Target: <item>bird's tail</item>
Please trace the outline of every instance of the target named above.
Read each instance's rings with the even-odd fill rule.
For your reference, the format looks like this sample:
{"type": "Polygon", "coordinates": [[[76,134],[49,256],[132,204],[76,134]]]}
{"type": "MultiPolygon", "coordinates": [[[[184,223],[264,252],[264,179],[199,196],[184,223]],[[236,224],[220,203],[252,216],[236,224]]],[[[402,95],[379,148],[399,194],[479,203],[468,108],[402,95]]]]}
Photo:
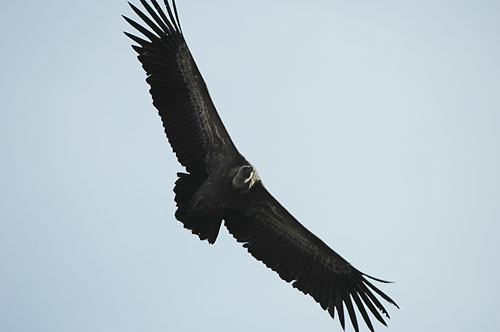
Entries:
{"type": "Polygon", "coordinates": [[[193,207],[193,197],[204,181],[204,180],[190,174],[182,173],[177,173],[178,179],[175,184],[174,191],[176,195],[175,199],[178,208],[175,214],[176,218],[184,224],[184,227],[192,231],[192,233],[198,235],[201,240],[208,240],[209,243],[213,244],[217,237],[220,229],[222,218],[219,214],[215,214],[203,209],[197,209],[193,207]]]}

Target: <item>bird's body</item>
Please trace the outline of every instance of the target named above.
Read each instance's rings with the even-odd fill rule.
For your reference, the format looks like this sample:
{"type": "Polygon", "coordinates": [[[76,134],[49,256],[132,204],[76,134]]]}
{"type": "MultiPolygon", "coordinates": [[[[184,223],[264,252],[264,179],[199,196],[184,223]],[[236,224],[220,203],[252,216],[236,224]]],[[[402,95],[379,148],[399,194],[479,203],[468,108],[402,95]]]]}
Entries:
{"type": "Polygon", "coordinates": [[[150,30],[125,17],[130,24],[147,38],[147,40],[125,33],[140,46],[133,46],[148,76],[146,80],[151,87],[150,92],[163,123],[167,137],[180,163],[186,167],[187,173],[179,173],[174,189],[177,206],[176,218],[201,239],[213,244],[216,240],[223,220],[229,231],[253,256],[278,273],[280,277],[304,293],[309,295],[334,317],[336,311],[343,329],[345,326],[344,308],[346,309],[355,330],[359,329],[354,309],[355,305],[368,327],[374,331],[368,312],[385,325],[383,314],[389,317],[387,312],[376,295],[397,306],[395,302],[370,282],[368,278],[384,282],[360,272],[297,221],[265,188],[255,168],[238,152],[213,105],[205,84],[184,39],[174,3],[173,11],[165,0],[167,15],[155,0],[151,0],[153,8],[144,0],[140,0],[150,17],[131,4],[133,9],[150,30]]]}

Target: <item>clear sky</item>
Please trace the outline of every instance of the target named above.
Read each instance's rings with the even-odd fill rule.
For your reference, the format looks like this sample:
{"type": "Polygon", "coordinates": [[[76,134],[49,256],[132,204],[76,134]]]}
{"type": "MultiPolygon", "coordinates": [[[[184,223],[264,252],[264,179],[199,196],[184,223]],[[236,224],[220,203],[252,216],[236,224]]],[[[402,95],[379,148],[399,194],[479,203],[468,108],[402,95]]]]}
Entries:
{"type": "MultiPolygon", "coordinates": [[[[224,122],[240,151],[256,166],[267,188],[304,224],[361,271],[397,282],[381,287],[402,306],[400,310],[390,307],[389,329],[379,325],[377,331],[499,331],[500,227],[500,3],[496,1],[292,1],[178,0],[178,7],[184,33],[224,122]]],[[[144,73],[122,30],[132,31],[119,15],[135,17],[124,1],[3,1],[0,6],[0,155],[0,331],[82,331],[340,331],[340,326],[309,297],[302,295],[246,252],[224,229],[213,247],[199,240],[174,219],[173,184],[180,167],[171,151],[150,98],[144,73]]]]}

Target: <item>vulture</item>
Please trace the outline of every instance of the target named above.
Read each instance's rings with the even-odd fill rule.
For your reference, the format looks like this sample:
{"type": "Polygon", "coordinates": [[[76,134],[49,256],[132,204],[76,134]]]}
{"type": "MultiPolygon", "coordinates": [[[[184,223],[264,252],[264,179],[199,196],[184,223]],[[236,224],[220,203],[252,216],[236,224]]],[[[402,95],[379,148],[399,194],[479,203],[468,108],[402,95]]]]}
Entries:
{"type": "Polygon", "coordinates": [[[165,12],[156,0],[140,0],[143,7],[142,11],[129,2],[132,9],[142,21],[142,25],[127,17],[123,17],[141,36],[124,32],[135,43],[132,47],[138,54],[138,59],[146,73],[152,99],[162,121],[167,138],[180,164],[185,167],[186,173],[178,173],[174,188],[176,207],[175,217],[192,233],[212,244],[216,241],[222,222],[235,239],[255,258],[277,273],[279,277],[303,293],[311,296],[333,318],[337,317],[344,331],[347,314],[355,331],[359,331],[357,312],[370,330],[374,331],[373,318],[386,326],[385,318],[390,318],[382,302],[386,301],[398,307],[395,301],[374,285],[374,281],[384,283],[389,282],[369,276],[354,267],[296,220],[266,189],[255,168],[235,147],[217,112],[205,83],[185,41],[174,0],[171,7],[168,0],[164,0],[165,12]]]}

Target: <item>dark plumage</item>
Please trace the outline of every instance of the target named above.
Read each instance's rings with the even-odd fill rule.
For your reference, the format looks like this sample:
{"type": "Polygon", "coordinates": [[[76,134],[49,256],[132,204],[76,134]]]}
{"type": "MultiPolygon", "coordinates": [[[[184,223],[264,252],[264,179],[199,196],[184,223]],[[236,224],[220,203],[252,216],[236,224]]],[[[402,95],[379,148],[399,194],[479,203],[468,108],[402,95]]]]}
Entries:
{"type": "Polygon", "coordinates": [[[144,0],[140,0],[149,16],[130,4],[133,11],[144,21],[145,27],[128,18],[123,18],[144,36],[140,37],[125,32],[137,45],[132,46],[147,75],[154,106],[158,109],[168,139],[179,161],[189,173],[179,173],[174,189],[177,206],[176,218],[201,239],[213,244],[216,240],[222,221],[237,241],[242,243],[249,253],[305,294],[312,296],[333,318],[336,311],[341,325],[345,329],[345,308],[355,330],[359,330],[355,310],[356,306],[369,329],[374,331],[369,314],[386,326],[383,315],[390,317],[379,298],[398,306],[395,302],[375,286],[368,279],[386,282],[369,276],[356,269],[298,222],[264,187],[254,167],[238,152],[215,109],[205,84],[184,39],[174,1],[173,10],[165,0],[166,14],[155,0],[151,0],[152,6],[144,0]]]}

